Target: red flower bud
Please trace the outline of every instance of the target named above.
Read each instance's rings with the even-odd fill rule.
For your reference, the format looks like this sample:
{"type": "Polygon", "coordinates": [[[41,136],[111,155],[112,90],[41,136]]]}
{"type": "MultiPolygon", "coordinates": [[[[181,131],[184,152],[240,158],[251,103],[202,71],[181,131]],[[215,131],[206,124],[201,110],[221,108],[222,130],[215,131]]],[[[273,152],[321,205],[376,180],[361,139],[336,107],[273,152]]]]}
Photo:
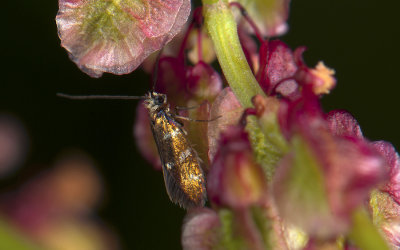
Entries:
{"type": "Polygon", "coordinates": [[[221,134],[218,151],[212,163],[211,169],[208,178],[208,191],[210,200],[218,205],[236,208],[241,208],[262,202],[266,192],[266,181],[261,167],[255,162],[249,140],[247,134],[242,127],[237,126],[233,126],[228,128],[225,132],[221,134]]]}

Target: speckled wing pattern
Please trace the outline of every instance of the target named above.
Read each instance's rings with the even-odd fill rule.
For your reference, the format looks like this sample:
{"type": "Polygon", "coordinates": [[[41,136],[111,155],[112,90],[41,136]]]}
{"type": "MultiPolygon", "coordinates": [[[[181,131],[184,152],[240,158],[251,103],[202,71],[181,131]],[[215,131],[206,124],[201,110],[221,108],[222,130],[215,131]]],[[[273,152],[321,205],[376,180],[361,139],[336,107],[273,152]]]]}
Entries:
{"type": "Polygon", "coordinates": [[[199,206],[203,206],[206,200],[205,180],[203,171],[201,167],[201,161],[197,154],[190,144],[182,127],[171,115],[163,110],[161,110],[156,113],[150,115],[152,132],[157,145],[163,169],[163,173],[167,192],[171,200],[186,209],[199,206]]]}

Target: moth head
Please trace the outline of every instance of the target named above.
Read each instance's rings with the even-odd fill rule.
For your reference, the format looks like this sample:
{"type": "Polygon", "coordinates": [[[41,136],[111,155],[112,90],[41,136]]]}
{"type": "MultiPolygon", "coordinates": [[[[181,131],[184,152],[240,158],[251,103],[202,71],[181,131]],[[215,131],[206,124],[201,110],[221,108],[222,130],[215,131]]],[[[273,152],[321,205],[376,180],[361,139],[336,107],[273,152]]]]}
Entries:
{"type": "Polygon", "coordinates": [[[153,101],[154,105],[161,106],[167,103],[167,96],[164,94],[159,93],[155,92],[151,92],[151,97],[153,101]]]}
{"type": "Polygon", "coordinates": [[[167,105],[167,96],[164,94],[159,93],[152,91],[151,93],[150,91],[146,97],[145,102],[146,107],[151,110],[156,110],[161,107],[165,107],[163,106],[167,105]]]}

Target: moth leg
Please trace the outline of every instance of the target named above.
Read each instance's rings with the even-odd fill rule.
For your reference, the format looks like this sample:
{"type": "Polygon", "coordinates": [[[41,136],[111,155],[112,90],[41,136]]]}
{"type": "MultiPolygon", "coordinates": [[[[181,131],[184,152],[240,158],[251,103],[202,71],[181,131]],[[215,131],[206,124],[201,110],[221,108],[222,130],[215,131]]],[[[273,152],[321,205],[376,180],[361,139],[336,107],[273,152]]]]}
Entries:
{"type": "MultiPolygon", "coordinates": [[[[176,119],[175,119],[175,123],[176,121],[180,126],[181,127],[185,126],[184,125],[182,122],[176,119]]],[[[185,134],[188,134],[186,132],[185,130],[185,134]]],[[[175,118],[176,118],[177,115],[175,115],[175,118]]]]}
{"type": "Polygon", "coordinates": [[[195,109],[200,107],[204,104],[203,103],[198,105],[187,107],[176,106],[175,109],[176,111],[185,110],[195,109]]]}
{"type": "Polygon", "coordinates": [[[221,115],[208,120],[200,120],[194,119],[187,117],[177,115],[174,117],[182,120],[184,120],[194,122],[211,122],[216,120],[220,118],[221,117],[222,117],[221,115]]]}
{"type": "Polygon", "coordinates": [[[194,106],[186,107],[176,106],[175,108],[175,112],[178,116],[179,113],[177,113],[181,110],[186,110],[195,109],[200,107],[206,104],[208,102],[204,101],[202,103],[194,106]]]}

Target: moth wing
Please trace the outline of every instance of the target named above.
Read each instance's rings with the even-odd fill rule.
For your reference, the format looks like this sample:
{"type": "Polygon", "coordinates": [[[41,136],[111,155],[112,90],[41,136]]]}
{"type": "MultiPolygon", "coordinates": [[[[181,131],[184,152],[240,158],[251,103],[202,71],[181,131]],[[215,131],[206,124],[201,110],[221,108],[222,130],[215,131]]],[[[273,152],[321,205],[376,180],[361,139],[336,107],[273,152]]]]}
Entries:
{"type": "Polygon", "coordinates": [[[152,124],[152,130],[158,149],[162,165],[165,184],[167,192],[171,200],[186,209],[193,207],[203,206],[206,200],[205,181],[204,174],[200,164],[200,159],[195,151],[190,145],[180,124],[176,122],[173,118],[164,113],[160,118],[155,120],[152,124]]]}

